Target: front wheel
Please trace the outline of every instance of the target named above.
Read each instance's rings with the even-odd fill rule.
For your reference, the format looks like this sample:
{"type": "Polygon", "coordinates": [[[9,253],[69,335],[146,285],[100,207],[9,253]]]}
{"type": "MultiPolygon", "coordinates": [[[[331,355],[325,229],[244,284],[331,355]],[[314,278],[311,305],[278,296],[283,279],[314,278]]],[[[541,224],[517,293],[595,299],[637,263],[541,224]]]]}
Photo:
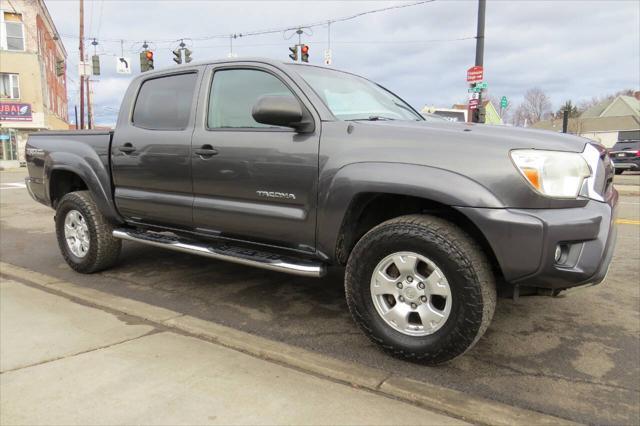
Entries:
{"type": "Polygon", "coordinates": [[[121,248],[121,240],[112,237],[113,227],[100,212],[88,191],[79,191],[66,194],[60,201],[57,207],[55,220],[58,245],[63,256],[68,265],[77,272],[86,273],[91,273],[106,269],[111,266],[117,261],[121,248]]]}
{"type": "Polygon", "coordinates": [[[409,215],[390,220],[379,225],[364,235],[352,251],[347,265],[345,286],[348,306],[355,321],[373,342],[389,353],[400,358],[432,365],[449,361],[470,349],[485,332],[492,318],[496,303],[495,281],[490,264],[477,243],[460,228],[441,218],[423,215],[409,215]]]}

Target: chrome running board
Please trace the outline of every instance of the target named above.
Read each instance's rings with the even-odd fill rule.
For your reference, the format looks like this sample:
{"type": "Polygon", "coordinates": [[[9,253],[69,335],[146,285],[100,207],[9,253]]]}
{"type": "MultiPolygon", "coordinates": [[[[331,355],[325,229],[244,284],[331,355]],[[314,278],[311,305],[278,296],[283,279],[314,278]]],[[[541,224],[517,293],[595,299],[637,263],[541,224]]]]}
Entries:
{"type": "Polygon", "coordinates": [[[226,243],[213,243],[209,244],[184,240],[174,236],[169,236],[162,234],[121,228],[113,230],[113,236],[120,239],[132,241],[176,251],[198,255],[219,260],[302,276],[311,277],[322,277],[326,272],[326,268],[322,263],[282,256],[278,254],[230,245],[226,243]]]}

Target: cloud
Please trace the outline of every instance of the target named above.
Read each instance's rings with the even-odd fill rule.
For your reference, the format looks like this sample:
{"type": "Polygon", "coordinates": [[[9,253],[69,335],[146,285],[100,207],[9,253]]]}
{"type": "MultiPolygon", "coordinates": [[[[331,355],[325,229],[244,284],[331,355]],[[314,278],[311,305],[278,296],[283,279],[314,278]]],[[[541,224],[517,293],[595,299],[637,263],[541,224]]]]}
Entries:
{"type": "MultiPolygon", "coordinates": [[[[507,96],[512,103],[518,103],[528,88],[538,86],[547,92],[557,107],[569,98],[576,102],[623,89],[640,87],[640,2],[634,1],[491,1],[487,3],[485,53],[485,73],[491,95],[495,97],[507,96]]],[[[122,52],[119,39],[128,40],[122,46],[125,55],[132,59],[135,76],[139,71],[138,56],[142,40],[149,40],[155,52],[156,68],[173,65],[171,51],[181,38],[185,38],[197,60],[225,58],[229,50],[229,39],[194,40],[208,35],[242,33],[258,29],[279,28],[354,14],[362,11],[407,3],[403,2],[271,2],[155,1],[119,1],[97,0],[85,2],[85,25],[89,36],[98,38],[103,74],[95,87],[96,114],[99,123],[114,124],[120,101],[132,76],[115,74],[114,57],[122,52]]],[[[419,108],[425,104],[447,106],[466,99],[465,71],[475,59],[475,40],[439,41],[475,36],[477,1],[440,1],[366,16],[331,25],[331,45],[335,67],[357,73],[376,80],[419,108]]],[[[48,0],[47,4],[69,53],[71,110],[77,96],[77,61],[78,1],[48,0]]],[[[262,56],[288,61],[288,47],[297,38],[288,32],[234,39],[234,51],[241,56],[262,56]]],[[[303,40],[311,46],[311,63],[321,64],[328,41],[327,27],[322,26],[305,35],[303,40]]]]}

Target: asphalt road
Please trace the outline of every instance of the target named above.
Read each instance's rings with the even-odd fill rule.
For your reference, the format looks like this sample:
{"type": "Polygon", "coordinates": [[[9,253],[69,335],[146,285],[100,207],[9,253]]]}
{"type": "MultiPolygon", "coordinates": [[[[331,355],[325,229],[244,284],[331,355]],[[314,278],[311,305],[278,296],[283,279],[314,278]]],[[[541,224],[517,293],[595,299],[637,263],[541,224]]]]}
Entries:
{"type": "Polygon", "coordinates": [[[357,362],[435,384],[444,385],[476,395],[585,423],[614,424],[636,424],[640,422],[640,225],[640,201],[638,197],[622,196],[619,217],[631,221],[620,225],[618,243],[611,270],[606,281],[599,286],[571,291],[558,298],[524,297],[517,302],[500,298],[494,320],[486,335],[472,351],[445,366],[424,367],[393,359],[377,350],[356,328],[348,314],[344,298],[341,271],[335,270],[322,280],[306,279],[219,262],[132,243],[125,243],[120,263],[110,271],[90,276],[76,274],[67,267],[58,251],[53,224],[53,211],[32,201],[19,185],[25,172],[2,172],[0,176],[0,258],[4,261],[89,287],[163,307],[335,357],[357,362]]]}

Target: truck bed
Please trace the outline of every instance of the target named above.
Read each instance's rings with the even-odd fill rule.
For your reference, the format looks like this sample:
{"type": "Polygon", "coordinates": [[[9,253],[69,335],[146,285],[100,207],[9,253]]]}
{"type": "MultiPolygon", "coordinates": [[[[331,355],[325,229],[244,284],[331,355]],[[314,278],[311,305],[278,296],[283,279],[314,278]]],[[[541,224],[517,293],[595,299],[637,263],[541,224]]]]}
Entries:
{"type": "Polygon", "coordinates": [[[52,173],[63,173],[67,170],[80,170],[84,169],[89,181],[98,180],[103,187],[111,190],[109,155],[113,131],[103,130],[71,130],[67,131],[49,131],[31,133],[26,145],[25,154],[29,176],[27,180],[27,187],[34,198],[38,201],[48,205],[53,206],[54,201],[48,183],[52,173]]]}

